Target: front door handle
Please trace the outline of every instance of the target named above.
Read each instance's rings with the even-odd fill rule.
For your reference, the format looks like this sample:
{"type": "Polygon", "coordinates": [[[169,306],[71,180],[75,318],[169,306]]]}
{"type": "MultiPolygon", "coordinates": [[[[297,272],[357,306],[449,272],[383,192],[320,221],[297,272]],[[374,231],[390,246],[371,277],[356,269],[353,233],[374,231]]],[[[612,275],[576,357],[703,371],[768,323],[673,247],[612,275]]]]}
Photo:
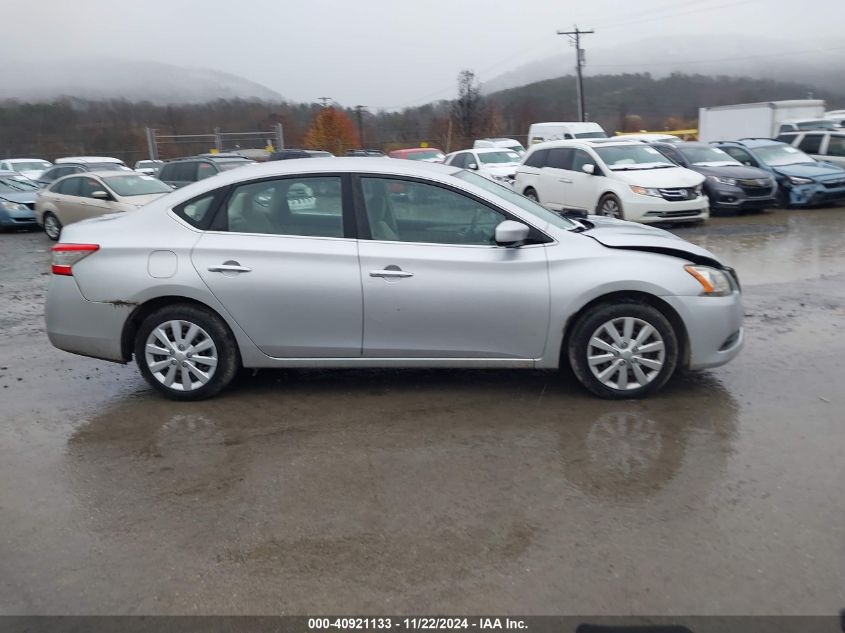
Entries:
{"type": "Polygon", "coordinates": [[[565,183],[571,184],[573,181],[570,179],[566,179],[562,178],[561,177],[560,182],[565,183]]]}
{"type": "Polygon", "coordinates": [[[369,277],[392,278],[404,278],[413,277],[414,273],[400,270],[402,269],[385,269],[381,270],[374,270],[369,272],[369,277]]]}
{"type": "Polygon", "coordinates": [[[208,272],[233,272],[242,273],[251,272],[252,269],[248,267],[242,266],[236,261],[227,261],[221,264],[208,267],[208,272]]]}

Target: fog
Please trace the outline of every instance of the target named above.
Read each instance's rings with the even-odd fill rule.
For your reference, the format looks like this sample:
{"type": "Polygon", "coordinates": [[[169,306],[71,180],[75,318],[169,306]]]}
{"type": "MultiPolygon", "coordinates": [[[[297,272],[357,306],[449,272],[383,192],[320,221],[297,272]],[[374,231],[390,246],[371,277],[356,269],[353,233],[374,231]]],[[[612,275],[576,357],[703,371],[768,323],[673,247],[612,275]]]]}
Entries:
{"type": "MultiPolygon", "coordinates": [[[[247,0],[145,0],[141,2],[42,0],[37,3],[4,3],[4,62],[19,71],[0,96],[41,97],[50,94],[57,68],[71,82],[80,63],[97,68],[97,61],[108,62],[97,81],[101,90],[117,79],[119,61],[150,62],[229,73],[260,84],[290,100],[311,101],[328,96],[343,104],[394,108],[453,96],[456,75],[462,68],[474,69],[482,81],[517,84],[523,69],[551,57],[557,64],[574,55],[567,38],[556,35],[556,29],[570,29],[574,24],[597,31],[584,39],[588,57],[587,73],[607,72],[616,57],[627,58],[643,40],[677,42],[694,35],[704,44],[695,49],[696,61],[724,60],[723,42],[732,41],[730,55],[738,48],[756,57],[757,66],[769,56],[780,61],[793,50],[806,63],[823,67],[826,54],[845,51],[841,36],[845,7],[843,0],[816,0],[809,5],[789,0],[639,0],[635,3],[618,0],[359,0],[247,0]],[[603,59],[603,68],[590,68],[589,59],[603,59]]],[[[648,65],[667,62],[658,48],[624,69],[628,72],[660,70],[648,65]]],[[[133,79],[121,76],[119,92],[138,96],[123,86],[133,79]]],[[[724,62],[725,71],[736,70],[738,60],[724,62]]],[[[552,75],[571,72],[571,65],[564,65],[552,75]]],[[[691,63],[689,70],[697,73],[702,67],[691,63]]],[[[150,72],[167,72],[161,65],[150,72]]],[[[141,92],[147,79],[138,81],[141,92]]]]}

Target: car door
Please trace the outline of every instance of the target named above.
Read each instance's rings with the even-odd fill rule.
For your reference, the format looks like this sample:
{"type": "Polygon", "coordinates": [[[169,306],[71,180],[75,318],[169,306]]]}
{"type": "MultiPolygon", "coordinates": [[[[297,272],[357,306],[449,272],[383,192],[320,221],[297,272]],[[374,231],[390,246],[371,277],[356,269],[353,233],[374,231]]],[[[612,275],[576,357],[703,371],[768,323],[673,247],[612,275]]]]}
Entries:
{"type": "MultiPolygon", "coordinates": [[[[233,187],[221,204],[211,229],[203,233],[192,251],[192,261],[198,273],[209,289],[263,353],[277,358],[357,357],[361,355],[363,314],[359,262],[351,206],[344,196],[344,177],[337,175],[284,177],[245,183],[233,187]]],[[[199,208],[212,193],[190,203],[199,208]]],[[[195,212],[188,209],[176,209],[190,219],[195,212]]]]}
{"type": "Polygon", "coordinates": [[[96,198],[92,194],[97,191],[104,191],[108,193],[107,187],[97,178],[93,176],[80,176],[77,195],[71,200],[67,212],[72,214],[68,222],[75,222],[103,215],[114,212],[114,201],[96,198]]]}
{"type": "Polygon", "coordinates": [[[845,134],[829,134],[828,143],[823,159],[839,166],[845,168],[845,134]]]}
{"type": "Polygon", "coordinates": [[[69,177],[61,180],[50,187],[47,198],[53,202],[59,221],[64,225],[77,221],[79,210],[77,207],[79,199],[79,195],[82,179],[81,177],[69,177]]]}
{"type": "Polygon", "coordinates": [[[363,354],[368,358],[455,358],[528,359],[542,357],[549,324],[549,283],[545,248],[541,243],[517,248],[498,247],[494,240],[495,228],[508,214],[466,194],[440,185],[404,178],[361,175],[357,198],[360,217],[365,225],[359,245],[364,303],[363,354]]]}
{"type": "Polygon", "coordinates": [[[597,160],[584,149],[573,149],[571,165],[567,175],[569,182],[564,182],[564,198],[566,208],[572,208],[593,213],[598,204],[599,184],[603,177],[597,160]],[[584,165],[593,165],[594,173],[590,174],[583,171],[584,165]]]}
{"type": "Polygon", "coordinates": [[[799,149],[817,160],[823,160],[826,158],[822,155],[824,150],[823,145],[824,144],[826,135],[823,133],[806,133],[798,145],[798,149],[799,149]]]}
{"type": "Polygon", "coordinates": [[[571,169],[574,149],[566,147],[550,148],[544,167],[542,167],[538,184],[542,190],[538,192],[543,203],[556,211],[567,207],[568,197],[572,193],[569,185],[573,184],[571,169]]]}

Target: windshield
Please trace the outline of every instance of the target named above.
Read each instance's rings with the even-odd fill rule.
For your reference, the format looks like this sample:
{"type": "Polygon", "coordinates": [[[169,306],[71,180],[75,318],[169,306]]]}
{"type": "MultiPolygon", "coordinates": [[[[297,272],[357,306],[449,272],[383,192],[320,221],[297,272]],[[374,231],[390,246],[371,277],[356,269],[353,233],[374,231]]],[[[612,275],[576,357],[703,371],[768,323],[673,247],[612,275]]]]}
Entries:
{"type": "Polygon", "coordinates": [[[679,149],[683,155],[691,164],[698,165],[702,165],[715,163],[740,165],[741,163],[719,148],[713,147],[683,147],[679,149]]]}
{"type": "Polygon", "coordinates": [[[214,162],[220,171],[226,171],[230,170],[250,164],[253,164],[253,161],[245,160],[234,160],[230,161],[220,161],[214,162]]]}
{"type": "Polygon", "coordinates": [[[520,145],[515,145],[513,146],[509,146],[508,149],[518,154],[519,157],[523,156],[526,152],[525,148],[520,145]]]}
{"type": "Polygon", "coordinates": [[[10,193],[27,192],[40,189],[37,185],[22,178],[10,177],[0,177],[0,193],[10,193]]]}
{"type": "Polygon", "coordinates": [[[108,176],[103,179],[110,188],[117,194],[124,197],[164,193],[172,191],[171,187],[151,176],[137,175],[121,175],[119,176],[108,176]]]}
{"type": "Polygon", "coordinates": [[[406,154],[406,158],[412,160],[442,159],[444,157],[443,153],[438,150],[426,150],[422,151],[410,152],[406,154]]]}
{"type": "Polygon", "coordinates": [[[25,161],[21,162],[15,161],[10,163],[13,170],[18,172],[25,171],[32,171],[45,170],[52,165],[46,161],[25,161]]]}
{"type": "Polygon", "coordinates": [[[569,230],[579,228],[580,225],[562,216],[547,210],[539,204],[515,192],[511,189],[501,185],[489,179],[472,172],[464,170],[459,172],[454,176],[481,188],[499,197],[533,215],[542,221],[562,229],[569,230]]]}
{"type": "Polygon", "coordinates": [[[85,167],[90,171],[132,171],[125,164],[106,162],[108,163],[85,163],[85,167]]]}
{"type": "Polygon", "coordinates": [[[834,121],[824,119],[826,120],[821,120],[805,121],[797,123],[796,126],[799,130],[807,130],[822,129],[833,130],[837,129],[836,125],[834,121]]]}
{"type": "Polygon", "coordinates": [[[478,155],[481,162],[485,164],[493,164],[512,163],[519,162],[520,158],[516,152],[512,151],[498,151],[496,152],[479,152],[478,155]]]}
{"type": "Polygon", "coordinates": [[[583,139],[596,138],[608,138],[604,132],[599,131],[597,132],[590,132],[578,133],[574,134],[575,138],[583,139]]]}
{"type": "Polygon", "coordinates": [[[793,147],[786,145],[770,145],[757,148],[754,150],[758,159],[770,166],[779,166],[802,163],[815,163],[815,160],[803,152],[793,147]]]}
{"type": "Polygon", "coordinates": [[[675,167],[674,163],[654,148],[644,145],[631,143],[625,145],[598,147],[593,148],[610,170],[647,169],[670,167],[675,167]]]}

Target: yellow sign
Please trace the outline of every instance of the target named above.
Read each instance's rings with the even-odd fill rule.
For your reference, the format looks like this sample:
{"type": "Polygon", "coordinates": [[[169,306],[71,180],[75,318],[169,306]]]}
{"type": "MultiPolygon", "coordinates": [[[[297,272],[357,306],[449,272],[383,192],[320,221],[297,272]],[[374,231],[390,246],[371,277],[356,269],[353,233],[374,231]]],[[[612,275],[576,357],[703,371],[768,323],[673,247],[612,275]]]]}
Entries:
{"type": "Polygon", "coordinates": [[[423,140],[420,144],[421,149],[422,148],[426,148],[430,146],[429,145],[428,142],[424,141],[423,140]]]}
{"type": "Polygon", "coordinates": [[[210,154],[218,154],[218,152],[217,148],[211,148],[209,151],[210,154]]]}

